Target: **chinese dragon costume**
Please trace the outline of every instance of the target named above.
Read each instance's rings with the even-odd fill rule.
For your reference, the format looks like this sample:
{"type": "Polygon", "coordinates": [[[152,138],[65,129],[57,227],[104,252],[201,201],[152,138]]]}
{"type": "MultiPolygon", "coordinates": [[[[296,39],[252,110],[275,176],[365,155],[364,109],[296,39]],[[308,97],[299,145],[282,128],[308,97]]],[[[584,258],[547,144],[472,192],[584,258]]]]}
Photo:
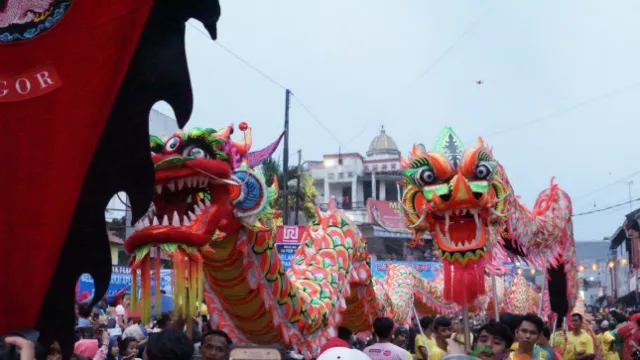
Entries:
{"type": "Polygon", "coordinates": [[[132,254],[132,271],[134,276],[141,272],[141,312],[143,321],[150,319],[151,273],[159,269],[159,252],[169,256],[174,266],[174,295],[177,308],[188,316],[195,316],[197,303],[204,297],[216,326],[228,332],[239,344],[281,344],[294,347],[308,356],[315,354],[328,338],[335,336],[335,328],[341,324],[355,331],[368,330],[377,314],[375,293],[364,239],[356,226],[330,203],[327,210],[317,212],[317,220],[306,228],[299,247],[292,261],[292,268],[286,273],[275,247],[273,221],[274,212],[268,203],[277,195],[277,187],[267,188],[264,178],[250,157],[251,129],[242,122],[239,127],[244,133],[244,141],[232,141],[233,126],[221,130],[199,129],[176,133],[165,141],[151,136],[152,158],[156,173],[155,195],[149,211],[135,224],[136,230],[125,242],[125,249],[132,254]]]}
{"type": "Polygon", "coordinates": [[[7,170],[0,183],[7,190],[3,196],[3,211],[0,221],[3,270],[0,274],[0,284],[3,294],[0,301],[0,336],[24,328],[38,329],[41,343],[45,346],[56,339],[62,345],[65,359],[70,357],[74,339],[74,288],[81,273],[90,273],[95,280],[97,295],[105,292],[109,281],[111,268],[104,213],[108,201],[119,191],[127,191],[136,221],[145,213],[153,195],[153,168],[148,149],[148,118],[152,105],[163,99],[173,107],[179,127],[184,127],[192,112],[192,93],[185,52],[185,24],[191,17],[200,21],[214,40],[221,9],[217,0],[117,0],[102,1],[69,0],[5,0],[0,2],[0,116],[3,128],[0,138],[5,149],[13,154],[4,157],[3,164],[7,170]],[[33,134],[45,134],[46,142],[33,141],[33,134]]]}
{"type": "Polygon", "coordinates": [[[443,261],[445,299],[452,301],[462,306],[467,305],[485,293],[485,268],[491,271],[502,266],[504,262],[518,258],[539,268],[547,269],[548,291],[551,297],[551,308],[556,314],[565,315],[574,307],[578,294],[577,270],[572,225],[572,207],[569,195],[552,182],[550,188],[540,193],[532,210],[522,205],[516,196],[503,167],[494,157],[491,149],[480,139],[476,145],[465,149],[462,142],[452,129],[447,127],[441,132],[430,152],[415,145],[408,158],[401,159],[404,174],[402,204],[408,227],[416,233],[412,245],[421,240],[422,233],[428,232],[435,241],[443,261]]]}

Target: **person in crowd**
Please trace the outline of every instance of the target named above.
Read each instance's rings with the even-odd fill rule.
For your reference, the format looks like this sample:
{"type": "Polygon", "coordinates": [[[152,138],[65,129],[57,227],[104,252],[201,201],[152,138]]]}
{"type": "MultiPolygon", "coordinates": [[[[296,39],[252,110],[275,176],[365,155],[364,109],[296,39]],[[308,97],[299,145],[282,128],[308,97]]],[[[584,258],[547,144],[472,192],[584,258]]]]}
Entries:
{"type": "Polygon", "coordinates": [[[131,302],[130,298],[130,294],[123,293],[119,299],[119,303],[116,307],[116,313],[118,325],[122,330],[126,329],[129,324],[128,322],[129,316],[129,307],[131,302]]]}
{"type": "Polygon", "coordinates": [[[91,319],[90,321],[92,314],[92,309],[89,303],[87,302],[82,302],[77,305],[78,327],[88,327],[92,326],[91,319]]]}
{"type": "MultiPolygon", "coordinates": [[[[519,316],[515,314],[511,313],[502,313],[499,317],[499,322],[503,324],[508,327],[511,332],[511,333],[515,335],[517,326],[519,323],[519,316]]],[[[517,338],[512,345],[510,349],[510,350],[515,351],[518,347],[518,345],[517,338]]]]}
{"type": "MultiPolygon", "coordinates": [[[[168,329],[156,334],[150,338],[143,354],[143,360],[191,360],[193,356],[194,350],[193,344],[183,331],[176,329],[168,329]]],[[[207,358],[203,357],[203,359],[210,360],[215,358],[207,358]]]]}
{"type": "MultiPolygon", "coordinates": [[[[464,345],[465,343],[465,337],[463,325],[463,319],[464,318],[460,317],[454,322],[453,323],[453,330],[452,339],[458,343],[464,345]]],[[[472,332],[469,333],[469,338],[470,344],[474,344],[474,337],[472,332]]]]}
{"type": "Polygon", "coordinates": [[[615,346],[615,337],[611,334],[609,321],[603,320],[600,324],[600,333],[597,335],[597,339],[600,343],[601,355],[602,360],[620,360],[617,350],[615,346]]]}
{"type": "Polygon", "coordinates": [[[623,326],[627,323],[627,317],[622,313],[618,311],[614,310],[609,313],[611,317],[616,323],[616,328],[611,332],[615,339],[615,345],[618,352],[619,357],[622,358],[623,354],[623,348],[624,346],[622,338],[618,334],[618,329],[623,326]]]}
{"type": "Polygon", "coordinates": [[[227,360],[229,356],[231,346],[233,343],[227,333],[221,330],[214,330],[204,335],[200,346],[199,351],[202,360],[227,360]]]}
{"type": "Polygon", "coordinates": [[[393,320],[387,317],[381,317],[374,320],[373,325],[374,332],[378,338],[378,342],[364,349],[364,353],[368,355],[373,360],[410,360],[407,356],[406,350],[391,343],[393,334],[394,324],[393,320]]]}
{"type": "Polygon", "coordinates": [[[348,329],[341,326],[337,328],[337,337],[328,340],[320,349],[320,353],[322,353],[328,349],[335,347],[344,347],[349,348],[351,345],[352,332],[348,329]]]}
{"type": "Polygon", "coordinates": [[[548,352],[553,353],[553,360],[561,360],[562,358],[561,352],[556,348],[554,348],[550,342],[551,338],[551,332],[548,326],[545,325],[542,330],[542,333],[538,341],[538,345],[548,352]]]}
{"type": "Polygon", "coordinates": [[[413,356],[411,354],[407,349],[407,347],[409,332],[408,328],[407,328],[403,326],[398,326],[394,334],[394,336],[393,343],[397,346],[404,349],[406,352],[407,356],[409,359],[413,359],[413,356]]]}
{"type": "Polygon", "coordinates": [[[125,337],[118,343],[120,358],[119,356],[119,360],[139,360],[139,343],[137,339],[133,337],[125,337]]]}
{"type": "Polygon", "coordinates": [[[594,345],[593,340],[589,333],[582,329],[584,319],[582,315],[578,313],[571,314],[571,321],[572,329],[567,335],[567,342],[563,356],[563,360],[587,360],[594,356],[594,345]]]}
{"type": "Polygon", "coordinates": [[[510,360],[553,360],[553,352],[540,347],[536,346],[541,335],[544,325],[543,319],[534,314],[527,314],[519,318],[519,323],[516,328],[515,337],[518,342],[518,348],[510,354],[510,360]]]}
{"type": "Polygon", "coordinates": [[[436,346],[436,341],[433,335],[432,326],[433,322],[433,318],[427,316],[420,319],[420,324],[422,328],[424,334],[417,334],[415,338],[415,352],[417,360],[427,360],[432,347],[436,346]]]}
{"type": "Polygon", "coordinates": [[[450,319],[446,317],[441,316],[436,318],[433,322],[433,332],[435,339],[435,345],[429,349],[429,353],[428,360],[440,360],[446,355],[449,342],[446,340],[451,340],[452,332],[452,323],[450,319]]]}
{"type": "Polygon", "coordinates": [[[499,322],[492,320],[479,328],[478,333],[477,341],[475,345],[473,353],[479,358],[483,360],[498,360],[503,359],[508,356],[508,352],[514,341],[514,336],[507,326],[499,322]]]}
{"type": "Polygon", "coordinates": [[[631,316],[630,320],[623,325],[618,327],[616,331],[618,336],[622,339],[622,360],[635,360],[633,355],[634,351],[640,350],[640,330],[640,314],[635,314],[631,316]]]}

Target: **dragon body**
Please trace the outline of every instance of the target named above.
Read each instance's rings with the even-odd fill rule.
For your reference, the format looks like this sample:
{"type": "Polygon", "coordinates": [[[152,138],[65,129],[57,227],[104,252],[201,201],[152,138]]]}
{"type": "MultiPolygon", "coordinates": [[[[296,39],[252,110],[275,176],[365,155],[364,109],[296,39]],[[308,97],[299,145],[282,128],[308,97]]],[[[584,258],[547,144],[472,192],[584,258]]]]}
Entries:
{"type": "Polygon", "coordinates": [[[543,191],[538,197],[533,208],[529,209],[518,200],[503,167],[494,157],[490,148],[480,139],[476,145],[467,149],[451,128],[444,128],[430,152],[415,145],[408,158],[401,159],[404,177],[402,202],[408,226],[415,234],[413,245],[421,240],[422,233],[429,232],[436,243],[443,260],[444,284],[444,298],[462,306],[469,304],[485,293],[485,268],[491,272],[501,267],[504,262],[518,258],[539,268],[547,269],[552,311],[564,315],[575,305],[578,294],[577,270],[571,217],[572,213],[571,199],[568,194],[552,182],[550,188],[543,191]]]}
{"type": "Polygon", "coordinates": [[[416,271],[404,265],[391,265],[384,281],[373,279],[365,240],[356,225],[337,209],[332,199],[325,211],[318,208],[316,219],[304,229],[298,249],[291,261],[291,269],[285,272],[274,243],[274,211],[269,205],[277,194],[277,183],[268,189],[263,175],[255,166],[276,149],[277,141],[266,150],[257,151],[261,157],[250,156],[251,129],[243,122],[238,126],[244,133],[244,141],[231,141],[232,125],[220,130],[198,128],[185,132],[179,132],[165,140],[151,136],[151,151],[156,173],[155,197],[149,210],[136,225],[136,231],[125,241],[125,248],[132,256],[132,275],[141,277],[141,289],[131,289],[140,294],[141,317],[146,321],[151,317],[152,273],[159,270],[158,253],[171,257],[174,269],[174,295],[177,308],[189,316],[196,314],[196,304],[204,298],[214,326],[227,332],[239,344],[280,344],[293,347],[308,357],[316,355],[326,340],[336,335],[335,328],[342,325],[354,332],[369,331],[375,318],[386,314],[399,323],[409,324],[413,318],[414,305],[419,315],[456,312],[460,306],[446,302],[442,295],[443,284],[442,277],[427,281],[416,271]]]}
{"type": "Polygon", "coordinates": [[[132,273],[141,272],[141,303],[143,320],[150,319],[151,272],[157,271],[158,262],[152,253],[164,253],[172,259],[175,275],[174,295],[177,307],[188,315],[194,315],[198,301],[205,299],[215,326],[226,331],[239,343],[256,344],[281,344],[294,347],[308,356],[315,354],[328,338],[335,336],[335,328],[341,324],[355,331],[369,330],[378,312],[372,277],[364,239],[356,226],[337,209],[333,201],[326,211],[317,210],[317,220],[306,228],[290,270],[286,273],[275,248],[273,222],[274,212],[268,203],[277,195],[277,184],[268,189],[263,175],[250,162],[251,129],[242,122],[239,127],[245,134],[244,142],[231,141],[232,125],[218,132],[212,129],[197,129],[177,133],[165,141],[151,136],[152,158],[156,172],[156,194],[148,213],[136,225],[137,230],[126,240],[125,247],[132,255],[132,273]]]}

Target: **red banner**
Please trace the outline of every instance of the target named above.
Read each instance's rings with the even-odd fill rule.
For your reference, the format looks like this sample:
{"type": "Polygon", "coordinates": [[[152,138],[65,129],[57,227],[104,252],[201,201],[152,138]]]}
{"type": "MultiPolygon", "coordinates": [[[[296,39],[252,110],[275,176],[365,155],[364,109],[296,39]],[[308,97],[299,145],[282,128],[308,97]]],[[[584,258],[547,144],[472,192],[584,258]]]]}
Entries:
{"type": "Polygon", "coordinates": [[[369,221],[371,223],[376,223],[387,230],[394,231],[407,231],[406,225],[406,220],[402,211],[402,205],[396,201],[389,201],[368,199],[367,206],[369,221]]]}
{"type": "Polygon", "coordinates": [[[303,233],[304,235],[305,226],[301,225],[293,226],[276,226],[276,243],[281,244],[299,244],[301,240],[303,233]]]}
{"type": "Polygon", "coordinates": [[[52,65],[44,65],[39,68],[23,74],[11,76],[4,75],[0,75],[0,103],[5,102],[14,102],[26,100],[46,94],[62,86],[62,82],[54,66],[52,65]]]}

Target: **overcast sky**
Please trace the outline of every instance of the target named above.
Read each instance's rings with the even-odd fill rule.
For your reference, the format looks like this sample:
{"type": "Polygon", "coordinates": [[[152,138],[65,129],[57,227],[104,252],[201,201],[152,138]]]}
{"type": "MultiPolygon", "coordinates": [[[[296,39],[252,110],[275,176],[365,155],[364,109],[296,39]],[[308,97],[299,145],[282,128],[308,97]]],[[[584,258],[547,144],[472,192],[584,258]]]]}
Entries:
{"type": "MultiPolygon", "coordinates": [[[[530,207],[552,176],[574,199],[574,213],[582,213],[629,200],[627,179],[637,181],[631,188],[634,199],[640,196],[640,177],[627,177],[640,169],[636,159],[640,109],[640,2],[629,0],[542,0],[534,1],[474,0],[429,1],[425,0],[258,0],[221,0],[222,16],[219,25],[219,43],[295,93],[291,111],[291,153],[301,148],[304,160],[321,159],[323,153],[364,152],[383,124],[405,155],[416,141],[429,147],[442,127],[450,124],[463,139],[471,142],[481,135],[494,149],[494,155],[505,166],[515,190],[530,207]],[[300,100],[310,109],[330,133],[300,106],[300,100]]],[[[195,27],[202,27],[193,19],[187,29],[186,42],[195,100],[194,114],[188,126],[221,127],[231,122],[247,121],[253,128],[255,150],[273,141],[283,129],[284,90],[221,48],[195,27]]],[[[576,241],[600,240],[613,234],[630,208],[626,206],[574,218],[576,241]]],[[[170,107],[161,105],[157,108],[171,115],[170,107]]]]}

